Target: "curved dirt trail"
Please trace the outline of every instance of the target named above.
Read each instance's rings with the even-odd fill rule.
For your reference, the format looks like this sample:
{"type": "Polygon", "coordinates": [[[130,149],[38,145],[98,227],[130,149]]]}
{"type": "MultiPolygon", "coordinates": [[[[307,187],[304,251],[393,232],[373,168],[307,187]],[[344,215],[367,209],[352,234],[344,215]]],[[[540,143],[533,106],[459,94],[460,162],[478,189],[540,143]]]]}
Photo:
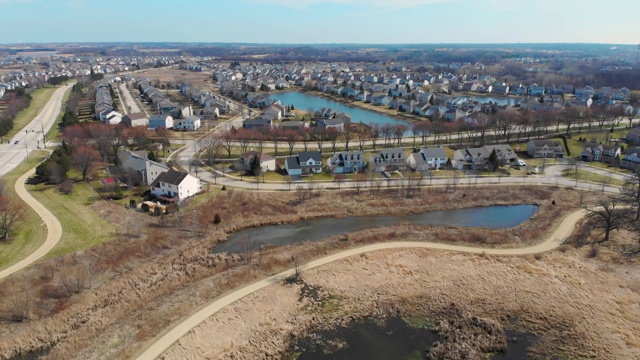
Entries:
{"type": "MultiPolygon", "coordinates": [[[[308,270],[352,256],[378,250],[404,248],[422,248],[478,254],[519,256],[546,252],[559,247],[572,232],[579,220],[585,216],[585,210],[579,210],[567,216],[562,222],[546,240],[536,245],[521,248],[497,249],[452,245],[440,243],[420,242],[393,242],[373,244],[342,251],[310,262],[300,266],[300,270],[308,270]]],[[[138,356],[138,360],[155,359],[160,356],[173,344],[186,334],[205,320],[215,314],[222,309],[246,296],[273,284],[280,282],[294,273],[295,269],[290,269],[241,288],[215,300],[167,331],[138,356]]]]}
{"type": "MultiPolygon", "coordinates": [[[[20,261],[1,271],[0,272],[0,280],[1,280],[27,267],[40,259],[50,251],[57,244],[61,237],[62,233],[62,228],[60,223],[56,217],[30,194],[28,192],[25,187],[25,183],[28,178],[35,174],[36,169],[35,167],[17,179],[15,186],[15,190],[18,195],[27,205],[33,209],[42,220],[47,228],[47,235],[43,244],[35,251],[20,261]]],[[[29,224],[32,226],[40,226],[40,224],[29,224]]]]}

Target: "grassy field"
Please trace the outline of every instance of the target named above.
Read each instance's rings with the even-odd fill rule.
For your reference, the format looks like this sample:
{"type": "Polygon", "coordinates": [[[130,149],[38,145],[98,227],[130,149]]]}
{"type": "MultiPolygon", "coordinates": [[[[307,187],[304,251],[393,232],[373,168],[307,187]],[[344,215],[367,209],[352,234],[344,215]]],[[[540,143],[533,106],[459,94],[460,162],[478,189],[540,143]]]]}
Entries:
{"type": "MultiPolygon", "coordinates": [[[[38,215],[30,208],[25,206],[27,209],[24,220],[19,225],[16,229],[14,236],[10,241],[0,241],[0,269],[3,269],[25,257],[39,247],[44,241],[46,237],[47,231],[38,215]]],[[[47,157],[48,153],[44,151],[34,151],[29,154],[29,159],[24,162],[11,172],[2,178],[6,185],[6,191],[9,196],[18,198],[15,192],[14,187],[16,180],[26,172],[34,167],[47,157]]]]}
{"type": "Polygon", "coordinates": [[[59,124],[64,114],[64,112],[65,106],[71,93],[71,88],[69,88],[65,93],[65,94],[62,101],[62,105],[63,105],[56,121],[52,126],[48,133],[47,132],[46,139],[49,141],[60,141],[60,135],[61,135],[58,128],[58,124],[59,124]]]}
{"type": "Polygon", "coordinates": [[[48,86],[37,90],[31,93],[32,99],[29,107],[20,112],[16,117],[13,128],[6,136],[7,138],[11,138],[24,128],[28,123],[32,121],[43,108],[47,102],[58,88],[48,86]]]}
{"type": "Polygon", "coordinates": [[[54,214],[61,223],[63,230],[63,235],[59,243],[46,257],[52,257],[88,248],[94,245],[111,239],[115,233],[115,226],[106,221],[89,207],[101,198],[87,183],[79,182],[74,185],[72,194],[65,195],[58,191],[55,186],[41,184],[27,187],[31,194],[54,214]]]}
{"type": "Polygon", "coordinates": [[[611,178],[607,176],[583,170],[578,169],[577,171],[573,170],[565,170],[563,174],[564,177],[572,179],[576,179],[579,181],[585,181],[603,184],[611,185],[620,186],[624,185],[624,181],[617,179],[611,178]]]}

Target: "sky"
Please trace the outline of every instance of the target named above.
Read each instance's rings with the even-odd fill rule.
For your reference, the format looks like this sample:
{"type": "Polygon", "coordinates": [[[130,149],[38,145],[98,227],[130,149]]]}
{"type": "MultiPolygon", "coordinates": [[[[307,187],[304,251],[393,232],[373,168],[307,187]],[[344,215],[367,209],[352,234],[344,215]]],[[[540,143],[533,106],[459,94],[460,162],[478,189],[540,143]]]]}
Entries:
{"type": "Polygon", "coordinates": [[[640,28],[637,24],[637,17],[640,12],[640,0],[340,0],[0,0],[0,43],[85,42],[188,42],[283,43],[309,44],[324,43],[361,43],[365,44],[428,43],[583,43],[640,44],[640,28]]]}

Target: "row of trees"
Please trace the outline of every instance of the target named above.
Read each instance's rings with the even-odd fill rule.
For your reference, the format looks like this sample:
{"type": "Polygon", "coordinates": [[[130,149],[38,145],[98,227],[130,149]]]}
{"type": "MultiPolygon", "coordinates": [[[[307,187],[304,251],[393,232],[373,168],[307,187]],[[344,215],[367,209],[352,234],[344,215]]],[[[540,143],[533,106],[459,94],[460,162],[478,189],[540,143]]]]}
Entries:
{"type": "Polygon", "coordinates": [[[124,146],[132,150],[145,150],[152,142],[157,142],[162,144],[164,149],[170,145],[170,132],[164,128],[158,128],[151,137],[149,131],[143,127],[128,127],[123,124],[114,126],[107,124],[96,122],[88,122],[65,127],[63,131],[63,136],[67,143],[73,147],[82,146],[90,146],[97,150],[102,158],[108,161],[113,161],[121,147],[124,146]]]}
{"type": "Polygon", "coordinates": [[[427,120],[408,126],[403,124],[367,125],[358,124],[346,127],[342,132],[334,128],[310,127],[297,130],[267,129],[232,129],[219,135],[217,144],[227,152],[227,156],[231,157],[233,147],[238,146],[243,154],[252,146],[261,153],[266,141],[272,144],[277,156],[281,146],[287,147],[288,155],[292,155],[296,144],[302,144],[305,151],[317,145],[317,149],[322,149],[323,145],[329,143],[334,154],[341,143],[348,152],[354,142],[360,149],[368,142],[376,149],[378,145],[391,146],[400,146],[404,137],[409,136],[413,138],[412,144],[414,148],[419,144],[425,146],[427,137],[432,135],[437,144],[441,142],[454,143],[454,134],[459,144],[466,143],[483,146],[487,141],[486,134],[491,131],[495,141],[504,141],[539,138],[546,134],[555,126],[555,131],[559,132],[562,125],[567,134],[576,129],[581,132],[585,126],[590,132],[596,125],[600,131],[609,126],[612,128],[619,125],[625,115],[622,107],[596,107],[590,110],[586,108],[582,113],[576,108],[569,107],[559,113],[548,111],[503,111],[490,115],[480,116],[470,121],[463,117],[455,121],[448,121],[443,119],[427,120]]]}
{"type": "Polygon", "coordinates": [[[84,86],[82,82],[78,81],[72,88],[68,99],[66,105],[64,113],[60,123],[60,128],[64,128],[68,126],[79,124],[80,122],[77,115],[78,109],[79,104],[82,98],[84,86]]]}
{"type": "Polygon", "coordinates": [[[18,88],[16,91],[8,92],[7,97],[10,98],[6,107],[0,114],[0,139],[7,134],[13,129],[15,117],[30,105],[32,98],[30,94],[23,88],[18,88]]]}

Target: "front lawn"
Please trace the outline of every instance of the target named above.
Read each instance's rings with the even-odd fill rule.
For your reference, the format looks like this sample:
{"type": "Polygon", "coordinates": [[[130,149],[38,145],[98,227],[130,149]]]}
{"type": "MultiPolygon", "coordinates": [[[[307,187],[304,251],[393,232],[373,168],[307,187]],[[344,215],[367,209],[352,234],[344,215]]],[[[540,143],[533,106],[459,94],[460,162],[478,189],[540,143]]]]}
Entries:
{"type": "Polygon", "coordinates": [[[624,185],[624,181],[607,176],[583,170],[568,169],[563,171],[563,177],[571,179],[577,179],[577,181],[584,181],[597,183],[609,185],[620,186],[624,185]]]}

